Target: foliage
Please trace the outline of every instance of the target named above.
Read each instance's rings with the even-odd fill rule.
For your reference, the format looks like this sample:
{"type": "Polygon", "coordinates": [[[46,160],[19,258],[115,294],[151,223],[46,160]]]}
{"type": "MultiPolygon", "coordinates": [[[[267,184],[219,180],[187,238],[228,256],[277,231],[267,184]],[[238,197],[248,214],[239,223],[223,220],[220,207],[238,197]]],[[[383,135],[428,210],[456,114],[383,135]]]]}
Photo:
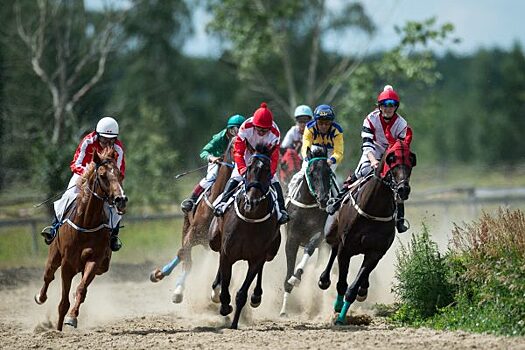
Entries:
{"type": "Polygon", "coordinates": [[[411,241],[406,247],[402,245],[400,249],[397,253],[397,257],[395,277],[397,281],[393,289],[403,305],[396,315],[396,319],[403,321],[407,319],[425,319],[435,314],[439,309],[448,305],[452,302],[455,288],[449,281],[448,274],[449,270],[445,263],[446,259],[439,253],[437,246],[434,242],[430,240],[428,227],[423,223],[421,233],[417,234],[412,237],[411,241]]]}
{"type": "MultiPolygon", "coordinates": [[[[522,300],[525,293],[525,216],[521,210],[512,211],[500,209],[495,217],[484,213],[478,221],[454,228],[450,254],[442,262],[442,274],[448,274],[449,291],[454,291],[453,303],[436,305],[435,312],[422,314],[411,299],[412,295],[419,295],[424,288],[421,281],[433,281],[432,274],[421,270],[421,275],[413,274],[406,274],[407,269],[398,264],[397,278],[404,278],[395,291],[400,294],[403,304],[392,318],[409,324],[430,326],[443,329],[460,329],[478,332],[487,332],[505,335],[525,335],[525,305],[522,300]]],[[[405,249],[400,254],[403,260],[416,260],[417,252],[410,257],[405,249]]],[[[416,244],[413,239],[412,248],[416,244]]]]}

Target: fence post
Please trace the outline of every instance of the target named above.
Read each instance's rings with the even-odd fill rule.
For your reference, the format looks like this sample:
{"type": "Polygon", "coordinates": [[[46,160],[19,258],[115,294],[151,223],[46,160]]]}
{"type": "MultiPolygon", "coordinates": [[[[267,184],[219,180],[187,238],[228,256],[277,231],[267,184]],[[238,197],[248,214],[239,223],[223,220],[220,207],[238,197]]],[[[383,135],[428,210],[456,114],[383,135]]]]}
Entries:
{"type": "Polygon", "coordinates": [[[35,254],[38,253],[38,236],[37,231],[36,220],[32,220],[31,222],[31,226],[32,244],[32,249],[35,254]]]}

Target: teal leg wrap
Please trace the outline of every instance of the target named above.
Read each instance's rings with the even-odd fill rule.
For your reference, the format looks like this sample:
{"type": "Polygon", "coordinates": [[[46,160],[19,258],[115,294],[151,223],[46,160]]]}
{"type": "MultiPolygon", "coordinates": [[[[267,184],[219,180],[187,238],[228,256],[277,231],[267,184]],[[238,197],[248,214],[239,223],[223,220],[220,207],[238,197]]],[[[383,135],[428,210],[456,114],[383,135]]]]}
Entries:
{"type": "Polygon", "coordinates": [[[178,256],[177,256],[169,263],[163,267],[161,271],[164,276],[166,276],[170,274],[173,270],[179,263],[180,261],[178,256]]]}
{"type": "Polygon", "coordinates": [[[346,315],[350,306],[350,303],[346,301],[345,301],[341,311],[336,321],[336,324],[341,325],[347,324],[346,323],[346,315]]]}
{"type": "Polygon", "coordinates": [[[344,300],[344,295],[337,295],[336,299],[334,303],[334,311],[336,312],[340,312],[343,306],[344,300]]]}

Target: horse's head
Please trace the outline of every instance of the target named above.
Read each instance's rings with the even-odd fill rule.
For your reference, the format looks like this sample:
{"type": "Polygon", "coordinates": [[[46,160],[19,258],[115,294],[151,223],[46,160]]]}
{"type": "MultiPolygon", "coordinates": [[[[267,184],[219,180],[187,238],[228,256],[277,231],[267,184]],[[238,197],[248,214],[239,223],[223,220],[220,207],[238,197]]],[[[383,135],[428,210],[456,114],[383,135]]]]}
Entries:
{"type": "Polygon", "coordinates": [[[380,176],[403,201],[409,198],[410,188],[409,182],[412,168],[416,165],[416,155],[410,151],[408,144],[404,141],[398,140],[387,149],[384,156],[380,167],[381,171],[380,176]]]}
{"type": "Polygon", "coordinates": [[[124,193],[122,185],[122,177],[116,162],[115,151],[111,148],[105,148],[101,154],[94,153],[93,161],[95,165],[93,176],[95,177],[93,185],[93,193],[98,197],[108,202],[110,206],[114,206],[120,215],[124,214],[125,212],[128,199],[124,193]]]}
{"type": "Polygon", "coordinates": [[[273,150],[264,145],[256,145],[255,152],[250,158],[247,165],[247,169],[245,175],[245,180],[246,204],[249,206],[255,206],[268,195],[271,182],[271,161],[270,156],[273,150]]]}
{"type": "Polygon", "coordinates": [[[331,181],[331,175],[332,173],[330,167],[327,162],[327,151],[326,147],[314,146],[312,148],[308,148],[307,151],[308,166],[305,172],[305,176],[308,187],[311,194],[317,201],[321,208],[325,207],[330,195],[331,181]]]}

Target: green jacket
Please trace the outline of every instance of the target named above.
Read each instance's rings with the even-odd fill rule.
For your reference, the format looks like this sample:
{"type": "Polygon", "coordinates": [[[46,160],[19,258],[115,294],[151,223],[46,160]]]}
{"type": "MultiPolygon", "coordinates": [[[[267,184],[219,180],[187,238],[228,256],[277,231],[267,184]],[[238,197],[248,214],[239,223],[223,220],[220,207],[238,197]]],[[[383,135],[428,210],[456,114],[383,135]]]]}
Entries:
{"type": "Polygon", "coordinates": [[[223,128],[223,130],[213,136],[211,140],[203,147],[200,154],[200,158],[208,162],[210,156],[218,157],[222,156],[226,150],[229,142],[228,136],[227,138],[226,134],[227,130],[223,128]]]}

